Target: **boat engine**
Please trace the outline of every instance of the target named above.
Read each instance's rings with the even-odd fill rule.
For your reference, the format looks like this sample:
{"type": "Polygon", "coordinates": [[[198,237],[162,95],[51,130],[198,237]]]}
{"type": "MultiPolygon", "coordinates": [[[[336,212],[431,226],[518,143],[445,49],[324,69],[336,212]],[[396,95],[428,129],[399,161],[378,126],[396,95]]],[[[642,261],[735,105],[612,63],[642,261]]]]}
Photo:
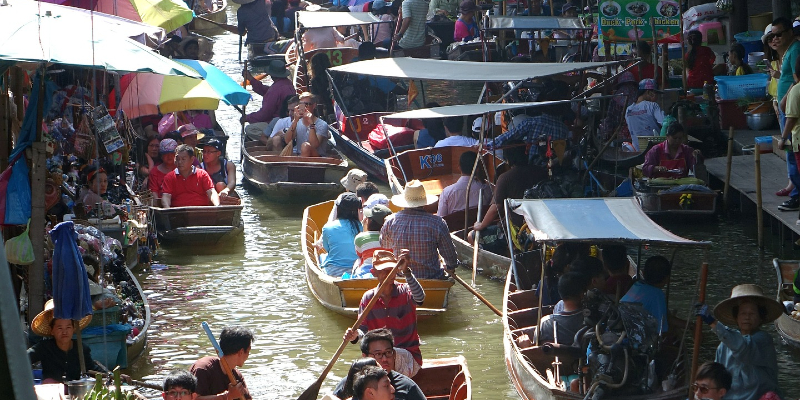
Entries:
{"type": "Polygon", "coordinates": [[[605,394],[624,395],[637,395],[651,393],[658,382],[653,359],[658,349],[659,333],[656,319],[638,303],[616,303],[595,289],[587,293],[584,304],[585,324],[589,327],[581,338],[581,344],[587,351],[587,361],[588,373],[584,375],[591,378],[591,382],[585,393],[585,399],[600,400],[605,394]]]}

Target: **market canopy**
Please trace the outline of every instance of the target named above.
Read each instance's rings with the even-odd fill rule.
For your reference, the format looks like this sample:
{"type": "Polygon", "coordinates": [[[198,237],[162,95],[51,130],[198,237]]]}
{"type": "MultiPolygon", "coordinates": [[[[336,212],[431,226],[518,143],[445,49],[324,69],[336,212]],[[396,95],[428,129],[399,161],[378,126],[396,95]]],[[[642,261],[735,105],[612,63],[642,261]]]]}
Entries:
{"type": "Polygon", "coordinates": [[[584,29],[586,28],[579,18],[572,18],[545,16],[501,16],[491,15],[487,17],[489,22],[485,29],[489,30],[512,29],[548,30],[565,29],[584,29]]]}
{"type": "Polygon", "coordinates": [[[560,103],[563,101],[547,101],[545,102],[500,103],[455,105],[421,109],[405,111],[397,113],[382,116],[381,118],[416,119],[441,118],[459,116],[469,116],[523,108],[542,106],[555,103],[560,103]]]}
{"type": "Polygon", "coordinates": [[[199,73],[156,53],[144,45],[114,32],[105,31],[93,23],[91,15],[81,12],[72,12],[65,7],[61,11],[47,10],[43,13],[23,7],[3,7],[2,12],[3,22],[0,26],[0,60],[30,62],[43,62],[127,72],[148,72],[166,75],[184,75],[199,78],[199,73]]]}
{"type": "Polygon", "coordinates": [[[314,28],[331,27],[383,23],[378,17],[369,12],[323,12],[297,11],[297,23],[304,28],[314,28]]]}
{"type": "Polygon", "coordinates": [[[578,241],[596,243],[611,242],[644,243],[679,245],[708,246],[710,242],[699,242],[683,238],[668,231],[650,219],[643,211],[635,198],[593,198],[584,199],[508,200],[510,209],[515,213],[523,216],[536,241],[578,241]]]}
{"type": "Polygon", "coordinates": [[[494,82],[517,81],[601,67],[618,63],[616,62],[539,63],[488,63],[409,58],[386,58],[361,61],[331,68],[329,70],[333,71],[385,77],[427,80],[494,82]]]}
{"type": "Polygon", "coordinates": [[[42,0],[47,2],[65,5],[115,15],[124,18],[162,28],[168,32],[172,31],[190,22],[195,15],[182,0],[42,0]]]}

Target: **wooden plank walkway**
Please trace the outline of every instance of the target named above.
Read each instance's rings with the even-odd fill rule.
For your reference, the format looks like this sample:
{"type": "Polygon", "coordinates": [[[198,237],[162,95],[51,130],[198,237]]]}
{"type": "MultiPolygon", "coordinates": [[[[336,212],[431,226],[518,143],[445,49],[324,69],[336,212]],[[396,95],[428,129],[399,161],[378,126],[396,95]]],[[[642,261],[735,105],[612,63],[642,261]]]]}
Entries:
{"type": "MultiPolygon", "coordinates": [[[[762,208],[768,216],[779,222],[784,226],[789,229],[796,235],[800,235],[800,226],[796,225],[798,218],[798,211],[780,211],[777,207],[789,197],[777,197],[774,193],[785,187],[788,181],[785,161],[776,155],[771,153],[761,154],[760,160],[761,164],[762,208]]],[[[744,203],[746,198],[755,208],[756,200],[755,177],[755,159],[754,155],[733,156],[732,161],[729,202],[735,202],[734,196],[739,194],[740,202],[744,203]]],[[[710,176],[718,180],[713,186],[722,190],[724,185],[726,170],[726,157],[712,158],[704,162],[710,176]]]]}

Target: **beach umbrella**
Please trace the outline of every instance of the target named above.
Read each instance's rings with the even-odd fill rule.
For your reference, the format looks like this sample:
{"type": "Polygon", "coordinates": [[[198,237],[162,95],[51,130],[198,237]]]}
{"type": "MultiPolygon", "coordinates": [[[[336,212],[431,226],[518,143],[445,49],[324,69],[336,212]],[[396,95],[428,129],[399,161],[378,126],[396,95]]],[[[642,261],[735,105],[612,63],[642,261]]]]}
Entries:
{"type": "Polygon", "coordinates": [[[131,20],[144,23],[162,28],[168,32],[172,31],[190,22],[194,16],[193,11],[189,9],[183,1],[179,0],[42,0],[46,2],[64,5],[96,11],[117,16],[131,20]]]}
{"type": "Polygon", "coordinates": [[[156,53],[144,45],[113,31],[104,31],[93,23],[91,14],[80,12],[73,12],[66,7],[61,10],[46,10],[40,11],[36,8],[18,7],[5,7],[0,14],[0,60],[31,62],[44,62],[128,72],[149,72],[167,75],[184,75],[200,78],[197,72],[156,53]]]}
{"type": "Polygon", "coordinates": [[[212,65],[201,61],[189,60],[176,60],[192,69],[205,78],[204,80],[177,76],[162,76],[150,74],[134,74],[123,94],[118,108],[124,111],[129,118],[134,118],[145,115],[165,114],[171,112],[189,110],[217,110],[220,101],[230,105],[246,105],[252,96],[230,77],[212,65]]]}

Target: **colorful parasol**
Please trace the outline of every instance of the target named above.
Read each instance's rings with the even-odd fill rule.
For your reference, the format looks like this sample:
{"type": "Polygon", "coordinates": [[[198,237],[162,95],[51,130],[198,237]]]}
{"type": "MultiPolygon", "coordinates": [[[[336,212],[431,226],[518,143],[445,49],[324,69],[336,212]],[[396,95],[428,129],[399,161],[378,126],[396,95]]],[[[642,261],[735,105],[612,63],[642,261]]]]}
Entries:
{"type": "Polygon", "coordinates": [[[55,3],[114,15],[131,20],[144,23],[162,28],[168,32],[172,31],[190,22],[195,16],[182,0],[42,0],[49,3],[55,3]]]}

